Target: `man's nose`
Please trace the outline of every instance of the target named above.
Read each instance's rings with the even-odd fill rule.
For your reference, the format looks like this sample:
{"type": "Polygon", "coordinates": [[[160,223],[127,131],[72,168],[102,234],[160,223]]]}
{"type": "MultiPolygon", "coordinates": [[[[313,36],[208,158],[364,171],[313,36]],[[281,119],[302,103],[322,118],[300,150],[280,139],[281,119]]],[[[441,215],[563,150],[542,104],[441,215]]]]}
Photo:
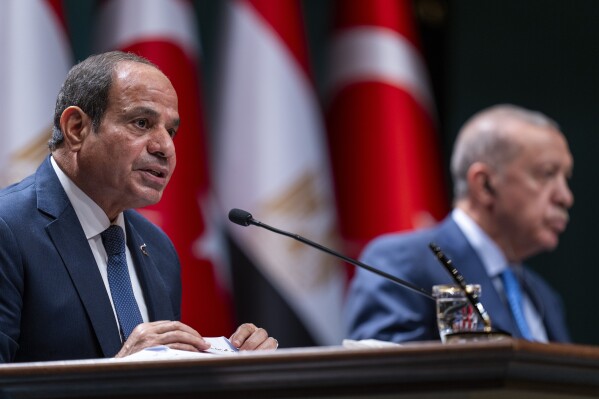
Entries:
{"type": "Polygon", "coordinates": [[[558,181],[558,185],[556,189],[556,200],[564,207],[568,209],[574,204],[574,197],[572,192],[569,186],[569,182],[567,176],[562,176],[558,181]]]}
{"type": "Polygon", "coordinates": [[[175,154],[175,148],[174,144],[173,139],[167,129],[161,128],[152,134],[148,148],[148,152],[154,155],[158,156],[162,158],[169,158],[175,154]]]}

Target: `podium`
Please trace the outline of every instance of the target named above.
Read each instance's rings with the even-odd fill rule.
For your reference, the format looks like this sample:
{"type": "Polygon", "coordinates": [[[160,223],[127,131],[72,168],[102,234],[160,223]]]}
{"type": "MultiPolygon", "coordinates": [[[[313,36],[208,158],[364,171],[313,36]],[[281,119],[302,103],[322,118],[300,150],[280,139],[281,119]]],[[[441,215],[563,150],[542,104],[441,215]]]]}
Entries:
{"type": "Polygon", "coordinates": [[[265,352],[247,352],[231,356],[210,356],[189,360],[126,361],[110,359],[52,362],[22,363],[0,365],[0,398],[280,398],[485,398],[579,398],[599,396],[599,347],[575,345],[534,343],[508,338],[500,341],[447,344],[434,342],[412,343],[398,347],[349,349],[341,347],[319,347],[288,349],[265,352]]]}

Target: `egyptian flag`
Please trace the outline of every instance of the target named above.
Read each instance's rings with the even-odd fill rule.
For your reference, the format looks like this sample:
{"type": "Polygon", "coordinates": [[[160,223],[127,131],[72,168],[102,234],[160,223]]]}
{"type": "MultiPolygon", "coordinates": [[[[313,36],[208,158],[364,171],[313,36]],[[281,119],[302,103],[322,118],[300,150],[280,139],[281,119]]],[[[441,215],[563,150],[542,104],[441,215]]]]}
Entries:
{"type": "Polygon", "coordinates": [[[47,143],[50,138],[56,98],[60,88],[73,62],[73,58],[66,27],[63,6],[61,0],[0,0],[0,119],[2,126],[0,133],[0,188],[13,183],[34,172],[44,158],[49,152],[47,143]]]}
{"type": "MultiPolygon", "coordinates": [[[[323,118],[311,77],[302,15],[299,1],[242,0],[229,2],[226,14],[218,90],[216,129],[217,151],[215,155],[218,196],[223,209],[240,208],[251,212],[255,218],[323,244],[338,247],[333,194],[323,118]]],[[[247,290],[241,306],[249,304],[252,320],[258,320],[284,346],[302,345],[309,341],[293,340],[292,335],[300,328],[293,322],[297,320],[316,344],[340,344],[342,338],[341,309],[345,280],[344,270],[336,259],[289,238],[255,227],[242,227],[230,224],[230,233],[234,243],[259,271],[260,282],[237,260],[237,272],[246,272],[247,278],[239,279],[235,287],[236,296],[247,290]],[[279,297],[270,297],[267,293],[272,286],[279,297]],[[288,307],[281,305],[282,299],[288,307]]]]}

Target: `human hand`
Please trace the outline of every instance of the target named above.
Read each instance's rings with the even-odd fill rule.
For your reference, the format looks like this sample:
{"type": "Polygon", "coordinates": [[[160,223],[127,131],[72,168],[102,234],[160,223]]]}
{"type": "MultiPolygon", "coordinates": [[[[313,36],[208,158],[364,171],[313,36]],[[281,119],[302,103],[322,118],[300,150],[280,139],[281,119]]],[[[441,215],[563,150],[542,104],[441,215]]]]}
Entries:
{"type": "Polygon", "coordinates": [[[275,338],[269,337],[267,332],[265,329],[256,327],[253,323],[245,323],[238,327],[238,328],[229,339],[234,346],[241,350],[257,350],[276,349],[278,346],[278,342],[275,338]]]}
{"type": "Polygon", "coordinates": [[[115,357],[117,358],[127,356],[153,346],[164,345],[174,349],[198,352],[209,348],[210,344],[203,340],[202,336],[192,328],[180,322],[164,320],[160,321],[138,324],[115,357]]]}

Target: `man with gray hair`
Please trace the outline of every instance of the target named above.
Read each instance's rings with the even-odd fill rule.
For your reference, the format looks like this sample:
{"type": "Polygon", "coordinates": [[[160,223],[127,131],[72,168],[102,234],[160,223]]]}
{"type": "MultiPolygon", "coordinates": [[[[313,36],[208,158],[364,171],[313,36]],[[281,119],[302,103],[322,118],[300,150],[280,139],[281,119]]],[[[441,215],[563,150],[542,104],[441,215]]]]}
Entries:
{"type": "MultiPolygon", "coordinates": [[[[568,224],[568,210],[573,204],[573,196],[568,184],[574,163],[566,139],[555,122],[543,114],[512,105],[497,105],[477,113],[465,123],[457,137],[451,161],[451,171],[454,182],[454,209],[446,219],[433,228],[419,231],[389,234],[377,238],[367,246],[361,261],[428,290],[438,284],[453,284],[451,277],[427,248],[430,242],[437,243],[458,268],[467,282],[481,285],[481,302],[491,316],[494,328],[510,333],[514,337],[543,342],[566,342],[570,340],[561,300],[555,291],[535,273],[524,266],[522,261],[536,254],[556,248],[559,236],[568,224]],[[514,276],[523,293],[519,311],[513,308],[505,293],[506,275],[514,276]]],[[[397,342],[439,339],[434,302],[366,271],[359,270],[352,282],[346,307],[347,332],[352,339],[375,339],[397,342]]]]}

